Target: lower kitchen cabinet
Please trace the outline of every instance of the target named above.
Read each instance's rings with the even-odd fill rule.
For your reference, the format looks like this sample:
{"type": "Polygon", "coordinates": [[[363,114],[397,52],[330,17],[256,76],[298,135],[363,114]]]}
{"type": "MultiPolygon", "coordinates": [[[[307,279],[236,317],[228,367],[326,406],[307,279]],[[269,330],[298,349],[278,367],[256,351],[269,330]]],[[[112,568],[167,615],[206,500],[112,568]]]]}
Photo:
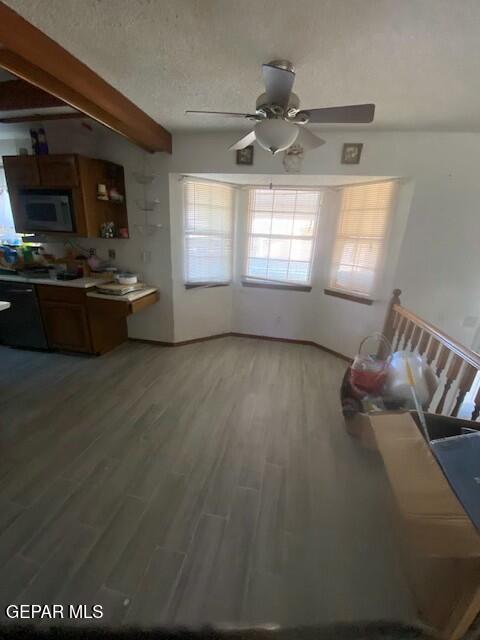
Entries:
{"type": "MultiPolygon", "coordinates": [[[[87,289],[83,289],[65,286],[45,285],[37,285],[37,292],[45,330],[49,347],[69,351],[100,354],[110,350],[127,339],[126,313],[112,313],[110,301],[98,301],[96,314],[89,310],[90,300],[87,296],[87,289]]],[[[123,302],[119,301],[114,303],[119,312],[123,310],[125,306],[123,302]]]]}
{"type": "Polygon", "coordinates": [[[48,345],[53,348],[90,353],[92,352],[92,344],[87,313],[85,305],[74,303],[42,300],[41,303],[41,308],[48,345]]]}
{"type": "Polygon", "coordinates": [[[94,298],[87,296],[87,289],[64,286],[38,284],[36,289],[45,331],[49,347],[62,350],[95,354],[104,354],[128,339],[127,316],[155,303],[159,299],[158,292],[153,292],[133,302],[94,298]]]}

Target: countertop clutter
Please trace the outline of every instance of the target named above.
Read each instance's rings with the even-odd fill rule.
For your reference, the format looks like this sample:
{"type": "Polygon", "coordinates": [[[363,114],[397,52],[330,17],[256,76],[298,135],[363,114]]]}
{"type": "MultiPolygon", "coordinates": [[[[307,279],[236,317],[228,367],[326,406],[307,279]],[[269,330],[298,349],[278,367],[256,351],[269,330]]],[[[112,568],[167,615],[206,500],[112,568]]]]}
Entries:
{"type": "Polygon", "coordinates": [[[154,287],[145,287],[136,291],[122,295],[113,295],[105,294],[94,290],[99,284],[106,284],[113,281],[111,277],[100,278],[86,277],[79,278],[72,280],[59,280],[47,278],[30,277],[18,275],[0,275],[0,281],[32,284],[39,285],[48,285],[88,290],[87,296],[102,299],[112,300],[120,302],[132,302],[149,295],[157,291],[154,287]]]}
{"type": "Polygon", "coordinates": [[[4,281],[33,284],[43,284],[56,286],[69,287],[84,289],[89,289],[95,287],[97,284],[109,282],[112,278],[102,278],[102,279],[87,277],[83,277],[72,280],[60,280],[48,278],[29,277],[20,275],[8,275],[0,274],[0,280],[4,281]]]}
{"type": "Polygon", "coordinates": [[[128,339],[127,317],[140,311],[160,300],[157,289],[147,286],[121,296],[104,294],[97,291],[95,286],[112,282],[112,275],[101,278],[81,277],[71,280],[61,280],[12,274],[0,276],[0,299],[10,307],[0,314],[0,344],[25,348],[48,349],[100,355],[109,351],[128,339]]]}
{"type": "Polygon", "coordinates": [[[92,290],[87,293],[87,297],[110,300],[117,302],[133,302],[138,300],[153,293],[157,292],[157,289],[152,287],[146,287],[146,288],[131,292],[120,296],[118,295],[105,294],[95,290],[96,289],[92,290]]]}

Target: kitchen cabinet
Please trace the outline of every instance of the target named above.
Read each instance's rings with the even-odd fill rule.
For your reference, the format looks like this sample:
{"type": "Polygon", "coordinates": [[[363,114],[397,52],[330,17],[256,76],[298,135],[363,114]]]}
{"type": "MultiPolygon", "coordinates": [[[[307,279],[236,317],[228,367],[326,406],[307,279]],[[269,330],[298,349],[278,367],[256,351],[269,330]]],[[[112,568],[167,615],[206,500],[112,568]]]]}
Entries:
{"type": "Polygon", "coordinates": [[[18,187],[36,187],[40,185],[40,175],[36,156],[21,155],[17,156],[7,156],[3,157],[4,168],[10,192],[18,187]]]}
{"type": "Polygon", "coordinates": [[[75,231],[42,231],[43,235],[66,236],[71,235],[83,237],[99,237],[102,223],[113,222],[119,238],[129,238],[124,171],[122,166],[105,160],[85,157],[77,154],[52,154],[35,156],[4,156],[3,160],[16,231],[20,233],[33,231],[25,224],[25,217],[22,213],[23,201],[19,194],[34,188],[36,196],[44,189],[50,193],[54,190],[68,191],[71,198],[75,223],[75,231]],[[105,185],[108,192],[112,190],[118,194],[119,198],[103,200],[97,197],[97,184],[105,185]]]}
{"type": "Polygon", "coordinates": [[[49,347],[61,349],[88,353],[92,352],[92,346],[86,306],[85,291],[81,289],[48,285],[36,285],[45,330],[49,347]]]}
{"type": "Polygon", "coordinates": [[[64,350],[91,353],[92,349],[87,313],[84,305],[75,303],[42,301],[41,307],[46,334],[49,347],[64,350]]]}
{"type": "Polygon", "coordinates": [[[128,339],[127,322],[128,316],[158,301],[158,292],[155,291],[133,302],[87,297],[87,289],[56,285],[38,284],[36,288],[48,344],[50,348],[94,354],[104,354],[128,339]]]}
{"type": "Polygon", "coordinates": [[[79,185],[79,174],[77,164],[76,156],[72,155],[44,155],[38,157],[38,162],[41,185],[47,187],[74,187],[79,185]]]}

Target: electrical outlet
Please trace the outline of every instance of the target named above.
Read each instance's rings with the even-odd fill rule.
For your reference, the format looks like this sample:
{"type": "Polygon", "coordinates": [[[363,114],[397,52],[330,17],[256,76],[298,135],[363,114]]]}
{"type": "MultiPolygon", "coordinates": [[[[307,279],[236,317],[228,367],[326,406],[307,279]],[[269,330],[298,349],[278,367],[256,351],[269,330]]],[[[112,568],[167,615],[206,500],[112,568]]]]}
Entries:
{"type": "Polygon", "coordinates": [[[114,260],[115,260],[116,256],[116,250],[111,248],[108,251],[108,255],[109,259],[114,260]]]}
{"type": "Polygon", "coordinates": [[[88,249],[89,256],[95,256],[96,254],[96,249],[92,247],[88,249]]]}

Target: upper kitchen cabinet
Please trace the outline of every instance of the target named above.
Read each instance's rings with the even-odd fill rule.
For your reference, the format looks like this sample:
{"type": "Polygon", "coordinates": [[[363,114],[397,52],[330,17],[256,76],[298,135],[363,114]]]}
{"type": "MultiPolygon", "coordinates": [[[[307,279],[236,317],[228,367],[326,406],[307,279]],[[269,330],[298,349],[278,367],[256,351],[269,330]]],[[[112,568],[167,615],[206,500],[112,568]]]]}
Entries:
{"type": "Polygon", "coordinates": [[[43,155],[37,157],[41,184],[46,187],[74,187],[79,185],[79,172],[77,166],[77,158],[73,155],[43,155]]]}
{"type": "Polygon", "coordinates": [[[13,186],[31,186],[35,187],[40,185],[40,176],[38,164],[36,156],[21,155],[17,156],[6,156],[3,158],[5,174],[6,174],[9,186],[9,190],[13,186]]]}
{"type": "Polygon", "coordinates": [[[7,156],[3,158],[5,172],[16,230],[20,233],[60,234],[87,237],[101,237],[101,227],[106,223],[112,223],[116,238],[129,238],[124,172],[122,166],[103,160],[84,157],[76,154],[53,154],[33,156],[7,156]]]}

